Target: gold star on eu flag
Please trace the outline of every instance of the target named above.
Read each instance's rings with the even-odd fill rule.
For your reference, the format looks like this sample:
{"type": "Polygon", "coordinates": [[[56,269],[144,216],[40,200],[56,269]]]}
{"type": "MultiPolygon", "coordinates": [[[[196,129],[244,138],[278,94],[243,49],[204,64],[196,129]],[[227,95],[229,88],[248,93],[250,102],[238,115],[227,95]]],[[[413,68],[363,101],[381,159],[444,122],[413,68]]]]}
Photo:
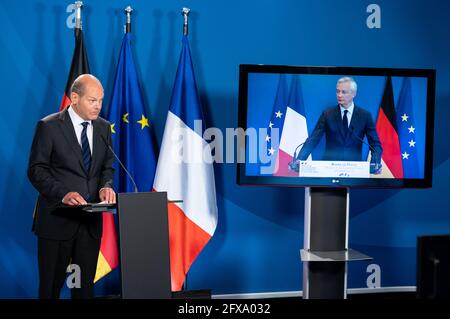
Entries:
{"type": "Polygon", "coordinates": [[[145,126],[148,126],[149,127],[148,119],[144,117],[146,116],[142,115],[142,119],[139,121],[136,122],[141,124],[141,129],[144,129],[145,126]]]}
{"type": "Polygon", "coordinates": [[[122,119],[125,123],[129,123],[128,118],[129,113],[128,113],[124,114],[124,115],[122,119]]]}
{"type": "Polygon", "coordinates": [[[112,133],[116,133],[116,131],[114,129],[115,123],[113,123],[109,126],[111,126],[111,131],[112,133]]]}

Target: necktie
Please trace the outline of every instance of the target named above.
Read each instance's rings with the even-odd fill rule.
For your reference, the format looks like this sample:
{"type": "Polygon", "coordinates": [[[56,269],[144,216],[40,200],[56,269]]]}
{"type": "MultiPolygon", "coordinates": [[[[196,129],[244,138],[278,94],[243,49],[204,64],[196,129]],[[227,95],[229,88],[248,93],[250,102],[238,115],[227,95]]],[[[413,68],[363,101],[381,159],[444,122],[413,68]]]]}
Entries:
{"type": "Polygon", "coordinates": [[[347,116],[348,110],[344,110],[343,121],[343,126],[345,134],[346,136],[347,134],[349,129],[348,124],[348,118],[347,116]]]}
{"type": "Polygon", "coordinates": [[[84,122],[82,123],[83,129],[81,135],[82,153],[83,157],[83,161],[86,172],[89,173],[91,162],[91,153],[88,139],[87,138],[87,127],[89,124],[89,122],[84,122]]]}

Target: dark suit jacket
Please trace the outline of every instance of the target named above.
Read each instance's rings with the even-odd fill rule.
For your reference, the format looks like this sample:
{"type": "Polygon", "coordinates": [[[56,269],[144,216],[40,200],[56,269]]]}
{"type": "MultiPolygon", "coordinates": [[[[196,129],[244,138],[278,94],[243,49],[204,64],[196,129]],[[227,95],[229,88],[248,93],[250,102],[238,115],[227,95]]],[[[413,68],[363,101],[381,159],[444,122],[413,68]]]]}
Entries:
{"type": "Polygon", "coordinates": [[[113,187],[113,165],[114,156],[103,141],[100,135],[111,145],[111,134],[109,122],[99,117],[96,121],[92,121],[93,129],[93,151],[90,171],[86,173],[84,167],[81,148],[77,140],[74,128],[67,109],[63,111],[48,116],[38,122],[30,153],[28,169],[28,177],[39,193],[35,215],[34,231],[40,237],[57,240],[66,240],[71,238],[75,235],[81,222],[87,224],[91,235],[95,238],[101,238],[102,232],[102,214],[90,214],[74,209],[61,209],[62,199],[69,192],[77,192],[86,199],[89,193],[91,203],[99,200],[98,192],[102,187],[113,187]]]}
{"type": "Polygon", "coordinates": [[[306,141],[301,150],[297,158],[305,161],[319,142],[324,134],[326,138],[326,146],[324,155],[322,160],[349,161],[362,161],[362,146],[364,137],[367,136],[368,142],[372,149],[372,157],[371,162],[377,164],[381,163],[382,146],[370,113],[362,108],[355,106],[353,112],[349,126],[349,130],[346,136],[343,128],[340,108],[339,106],[326,109],[321,115],[311,135],[306,141]]]}

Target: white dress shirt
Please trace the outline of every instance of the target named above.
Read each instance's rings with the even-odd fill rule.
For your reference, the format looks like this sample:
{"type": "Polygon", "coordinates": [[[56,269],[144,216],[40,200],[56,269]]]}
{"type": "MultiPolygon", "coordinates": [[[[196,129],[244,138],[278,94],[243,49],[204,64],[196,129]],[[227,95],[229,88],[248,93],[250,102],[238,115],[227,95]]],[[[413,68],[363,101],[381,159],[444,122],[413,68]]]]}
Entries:
{"type": "Polygon", "coordinates": [[[74,111],[72,107],[68,106],[68,112],[72,122],[76,134],[77,140],[81,148],[82,148],[81,138],[81,134],[83,129],[83,127],[82,123],[87,122],[90,124],[87,127],[87,131],[86,131],[90,149],[91,153],[92,156],[93,152],[93,132],[92,121],[87,121],[83,119],[74,111]]]}

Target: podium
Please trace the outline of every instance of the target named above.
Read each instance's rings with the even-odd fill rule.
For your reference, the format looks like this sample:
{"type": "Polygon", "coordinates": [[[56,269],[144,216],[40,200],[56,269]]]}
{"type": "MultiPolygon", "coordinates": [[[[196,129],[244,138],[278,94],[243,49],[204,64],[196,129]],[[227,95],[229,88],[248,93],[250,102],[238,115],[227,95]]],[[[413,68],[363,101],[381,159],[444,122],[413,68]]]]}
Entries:
{"type": "Polygon", "coordinates": [[[88,203],[84,205],[71,206],[60,203],[59,207],[79,214],[79,209],[85,214],[113,213],[118,215],[121,276],[121,299],[172,299],[171,282],[168,217],[168,202],[182,202],[180,201],[167,201],[167,192],[137,192],[135,193],[117,193],[117,204],[97,203],[88,203]]]}
{"type": "Polygon", "coordinates": [[[140,193],[119,193],[117,197],[117,210],[119,226],[119,236],[122,294],[122,299],[170,299],[172,295],[171,288],[168,222],[168,201],[166,192],[144,192],[140,193]]]}
{"type": "Polygon", "coordinates": [[[303,299],[345,299],[347,287],[347,262],[358,260],[369,260],[373,258],[348,248],[349,197],[349,188],[305,188],[304,247],[300,252],[300,256],[303,263],[303,299]]]}

